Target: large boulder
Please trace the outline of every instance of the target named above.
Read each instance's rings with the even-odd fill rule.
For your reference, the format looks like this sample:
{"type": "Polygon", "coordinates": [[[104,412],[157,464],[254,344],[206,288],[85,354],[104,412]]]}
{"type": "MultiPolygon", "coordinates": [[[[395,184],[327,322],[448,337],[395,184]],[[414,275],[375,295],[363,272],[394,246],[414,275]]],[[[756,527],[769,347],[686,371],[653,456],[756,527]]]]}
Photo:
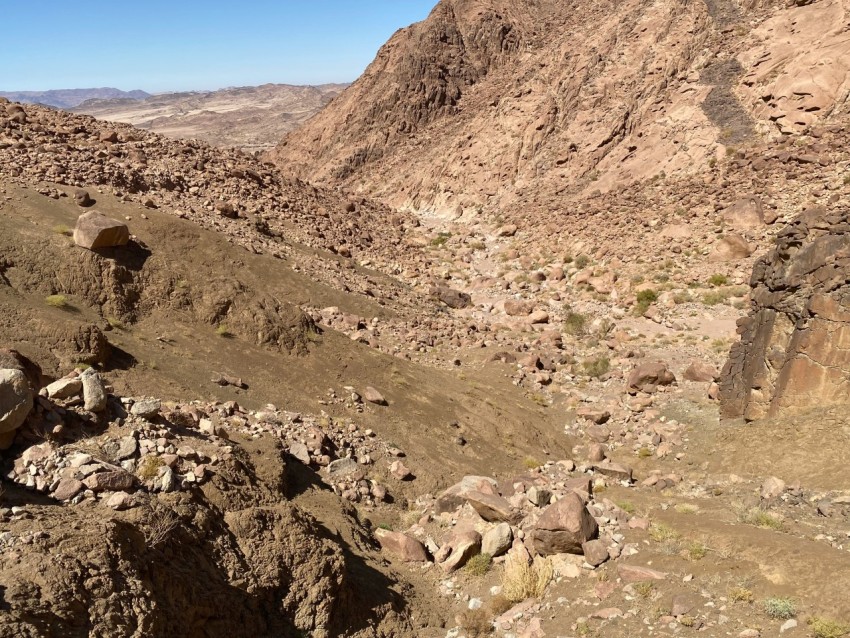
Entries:
{"type": "Polygon", "coordinates": [[[506,499],[500,496],[476,491],[471,491],[464,495],[467,501],[479,515],[484,520],[490,522],[504,522],[516,524],[522,520],[523,516],[522,512],[513,507],[506,499]]]}
{"type": "Polygon", "coordinates": [[[743,197],[732,204],[724,210],[722,215],[724,222],[737,230],[754,230],[762,228],[765,224],[763,205],[760,199],[756,196],[751,195],[743,197]]]}
{"type": "Polygon", "coordinates": [[[785,412],[832,404],[846,404],[850,395],[850,284],[847,274],[850,269],[850,211],[828,214],[821,210],[801,214],[778,235],[775,248],[755,264],[751,279],[751,312],[737,323],[740,341],[733,346],[720,378],[721,415],[728,418],[743,416],[750,420],[785,412]]]}
{"type": "Polygon", "coordinates": [[[576,493],[568,493],[544,511],[535,526],[532,535],[533,546],[537,553],[545,556],[558,553],[583,554],[583,544],[597,537],[598,531],[598,526],[595,520],[588,510],[583,500],[576,493]]]}
{"type": "Polygon", "coordinates": [[[129,241],[129,231],[126,224],[110,218],[96,211],[92,211],[79,216],[73,236],[74,241],[77,245],[90,250],[121,246],[126,245],[129,241]]]}
{"type": "Polygon", "coordinates": [[[0,369],[0,434],[4,434],[15,430],[23,424],[33,407],[33,392],[29,382],[24,372],[18,369],[0,369]]]}
{"type": "Polygon", "coordinates": [[[729,233],[717,241],[709,257],[709,262],[726,262],[735,261],[749,257],[753,253],[754,249],[746,239],[741,235],[737,233],[729,233]]]}
{"type": "Polygon", "coordinates": [[[497,495],[497,483],[493,478],[470,475],[464,477],[460,482],[448,488],[437,497],[434,508],[437,514],[454,511],[465,503],[467,495],[473,492],[482,492],[488,494],[497,495]]]}
{"type": "Polygon", "coordinates": [[[659,362],[646,362],[637,366],[629,375],[627,382],[627,391],[634,392],[640,391],[648,393],[654,392],[658,386],[663,386],[670,385],[676,382],[676,377],[669,369],[666,364],[659,362]]]}
{"type": "Polygon", "coordinates": [[[375,536],[382,548],[385,552],[396,557],[405,562],[425,562],[429,561],[427,552],[423,544],[419,541],[401,532],[398,532],[379,528],[375,530],[375,536]]]}
{"type": "Polygon", "coordinates": [[[454,309],[461,309],[469,307],[472,302],[471,296],[467,293],[443,286],[431,288],[430,295],[435,298],[447,306],[454,309]]]}

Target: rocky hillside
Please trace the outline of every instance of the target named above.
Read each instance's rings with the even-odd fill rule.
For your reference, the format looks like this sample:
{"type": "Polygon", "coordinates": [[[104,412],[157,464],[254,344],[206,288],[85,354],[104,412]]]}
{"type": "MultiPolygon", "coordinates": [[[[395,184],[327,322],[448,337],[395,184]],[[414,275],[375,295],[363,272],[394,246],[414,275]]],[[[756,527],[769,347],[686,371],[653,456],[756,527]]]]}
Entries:
{"type": "Polygon", "coordinates": [[[815,122],[826,122],[842,112],[847,80],[843,39],[843,0],[798,3],[709,1],[687,2],[672,0],[572,4],[554,1],[442,0],[426,20],[397,33],[383,48],[365,74],[328,108],[282,142],[272,157],[285,169],[327,183],[345,183],[397,205],[442,213],[519,210],[532,198],[556,210],[570,193],[606,190],[638,180],[703,173],[709,164],[758,135],[779,136],[797,132],[815,122]]]}
{"type": "Polygon", "coordinates": [[[297,86],[277,84],[267,84],[262,86],[230,88],[207,92],[183,92],[159,94],[152,96],[144,95],[143,99],[111,98],[90,99],[76,106],[74,112],[88,114],[103,120],[126,123],[174,138],[202,140],[215,146],[236,147],[248,151],[257,151],[271,149],[283,135],[296,128],[322,108],[348,85],[332,84],[313,86],[297,86]]]}

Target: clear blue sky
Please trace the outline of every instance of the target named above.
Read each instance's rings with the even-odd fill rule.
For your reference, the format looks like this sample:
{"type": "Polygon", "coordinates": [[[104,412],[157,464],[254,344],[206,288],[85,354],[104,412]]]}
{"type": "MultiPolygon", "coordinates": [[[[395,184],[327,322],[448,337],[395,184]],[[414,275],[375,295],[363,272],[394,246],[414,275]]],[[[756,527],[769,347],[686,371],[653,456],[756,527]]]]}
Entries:
{"type": "Polygon", "coordinates": [[[398,29],[425,18],[438,0],[37,0],[21,1],[0,1],[0,90],[35,90],[113,86],[124,90],[171,91],[254,85],[270,82],[309,84],[352,81],[364,70],[382,44],[398,29]]]}

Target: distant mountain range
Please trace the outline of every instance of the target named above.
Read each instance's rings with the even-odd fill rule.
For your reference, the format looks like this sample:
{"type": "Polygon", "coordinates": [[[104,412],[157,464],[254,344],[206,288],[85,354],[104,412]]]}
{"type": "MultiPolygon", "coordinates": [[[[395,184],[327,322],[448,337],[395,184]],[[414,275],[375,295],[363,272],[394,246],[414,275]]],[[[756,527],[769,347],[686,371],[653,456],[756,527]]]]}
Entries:
{"type": "Polygon", "coordinates": [[[267,84],[253,87],[232,87],[214,91],[199,91],[143,95],[145,99],[129,99],[128,94],[112,98],[92,98],[71,109],[75,112],[88,114],[102,120],[122,122],[179,139],[200,139],[217,146],[237,147],[250,151],[270,149],[288,132],[296,128],[320,110],[345,88],[347,84],[328,84],[317,86],[297,86],[281,84],[267,84]]]}
{"type": "Polygon", "coordinates": [[[0,91],[0,96],[5,97],[13,101],[25,103],[35,103],[65,109],[73,108],[88,100],[97,99],[125,99],[140,100],[151,96],[142,90],[124,91],[109,87],[102,88],[66,89],[39,91],[0,91]]]}

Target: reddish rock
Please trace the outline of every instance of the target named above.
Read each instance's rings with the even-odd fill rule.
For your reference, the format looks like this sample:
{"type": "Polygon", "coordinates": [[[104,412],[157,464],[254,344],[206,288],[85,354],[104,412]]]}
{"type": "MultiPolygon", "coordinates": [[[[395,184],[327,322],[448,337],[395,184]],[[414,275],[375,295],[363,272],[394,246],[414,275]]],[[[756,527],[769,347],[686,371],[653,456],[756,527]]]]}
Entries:
{"type": "Polygon", "coordinates": [[[532,531],[532,540],[534,549],[541,555],[549,555],[557,553],[565,553],[581,554],[583,544],[596,537],[598,530],[598,525],[579,496],[573,493],[569,493],[553,504],[546,508],[532,531]]]}
{"type": "Polygon", "coordinates": [[[634,565],[630,565],[621,563],[617,567],[618,574],[624,583],[630,583],[654,580],[662,580],[666,579],[667,574],[662,572],[645,567],[634,565]]]}
{"type": "Polygon", "coordinates": [[[108,491],[126,491],[132,489],[135,483],[135,477],[127,472],[122,470],[111,470],[90,475],[83,482],[85,486],[95,492],[108,491]]]}
{"type": "Polygon", "coordinates": [[[629,392],[635,392],[640,391],[648,393],[654,392],[658,386],[665,386],[673,384],[676,380],[675,376],[669,369],[665,363],[659,362],[645,362],[636,367],[629,375],[627,382],[627,388],[629,392]]]}
{"type": "Polygon", "coordinates": [[[379,528],[375,530],[375,535],[383,551],[405,562],[425,562],[429,561],[427,552],[423,544],[417,540],[403,533],[379,528]]]}

